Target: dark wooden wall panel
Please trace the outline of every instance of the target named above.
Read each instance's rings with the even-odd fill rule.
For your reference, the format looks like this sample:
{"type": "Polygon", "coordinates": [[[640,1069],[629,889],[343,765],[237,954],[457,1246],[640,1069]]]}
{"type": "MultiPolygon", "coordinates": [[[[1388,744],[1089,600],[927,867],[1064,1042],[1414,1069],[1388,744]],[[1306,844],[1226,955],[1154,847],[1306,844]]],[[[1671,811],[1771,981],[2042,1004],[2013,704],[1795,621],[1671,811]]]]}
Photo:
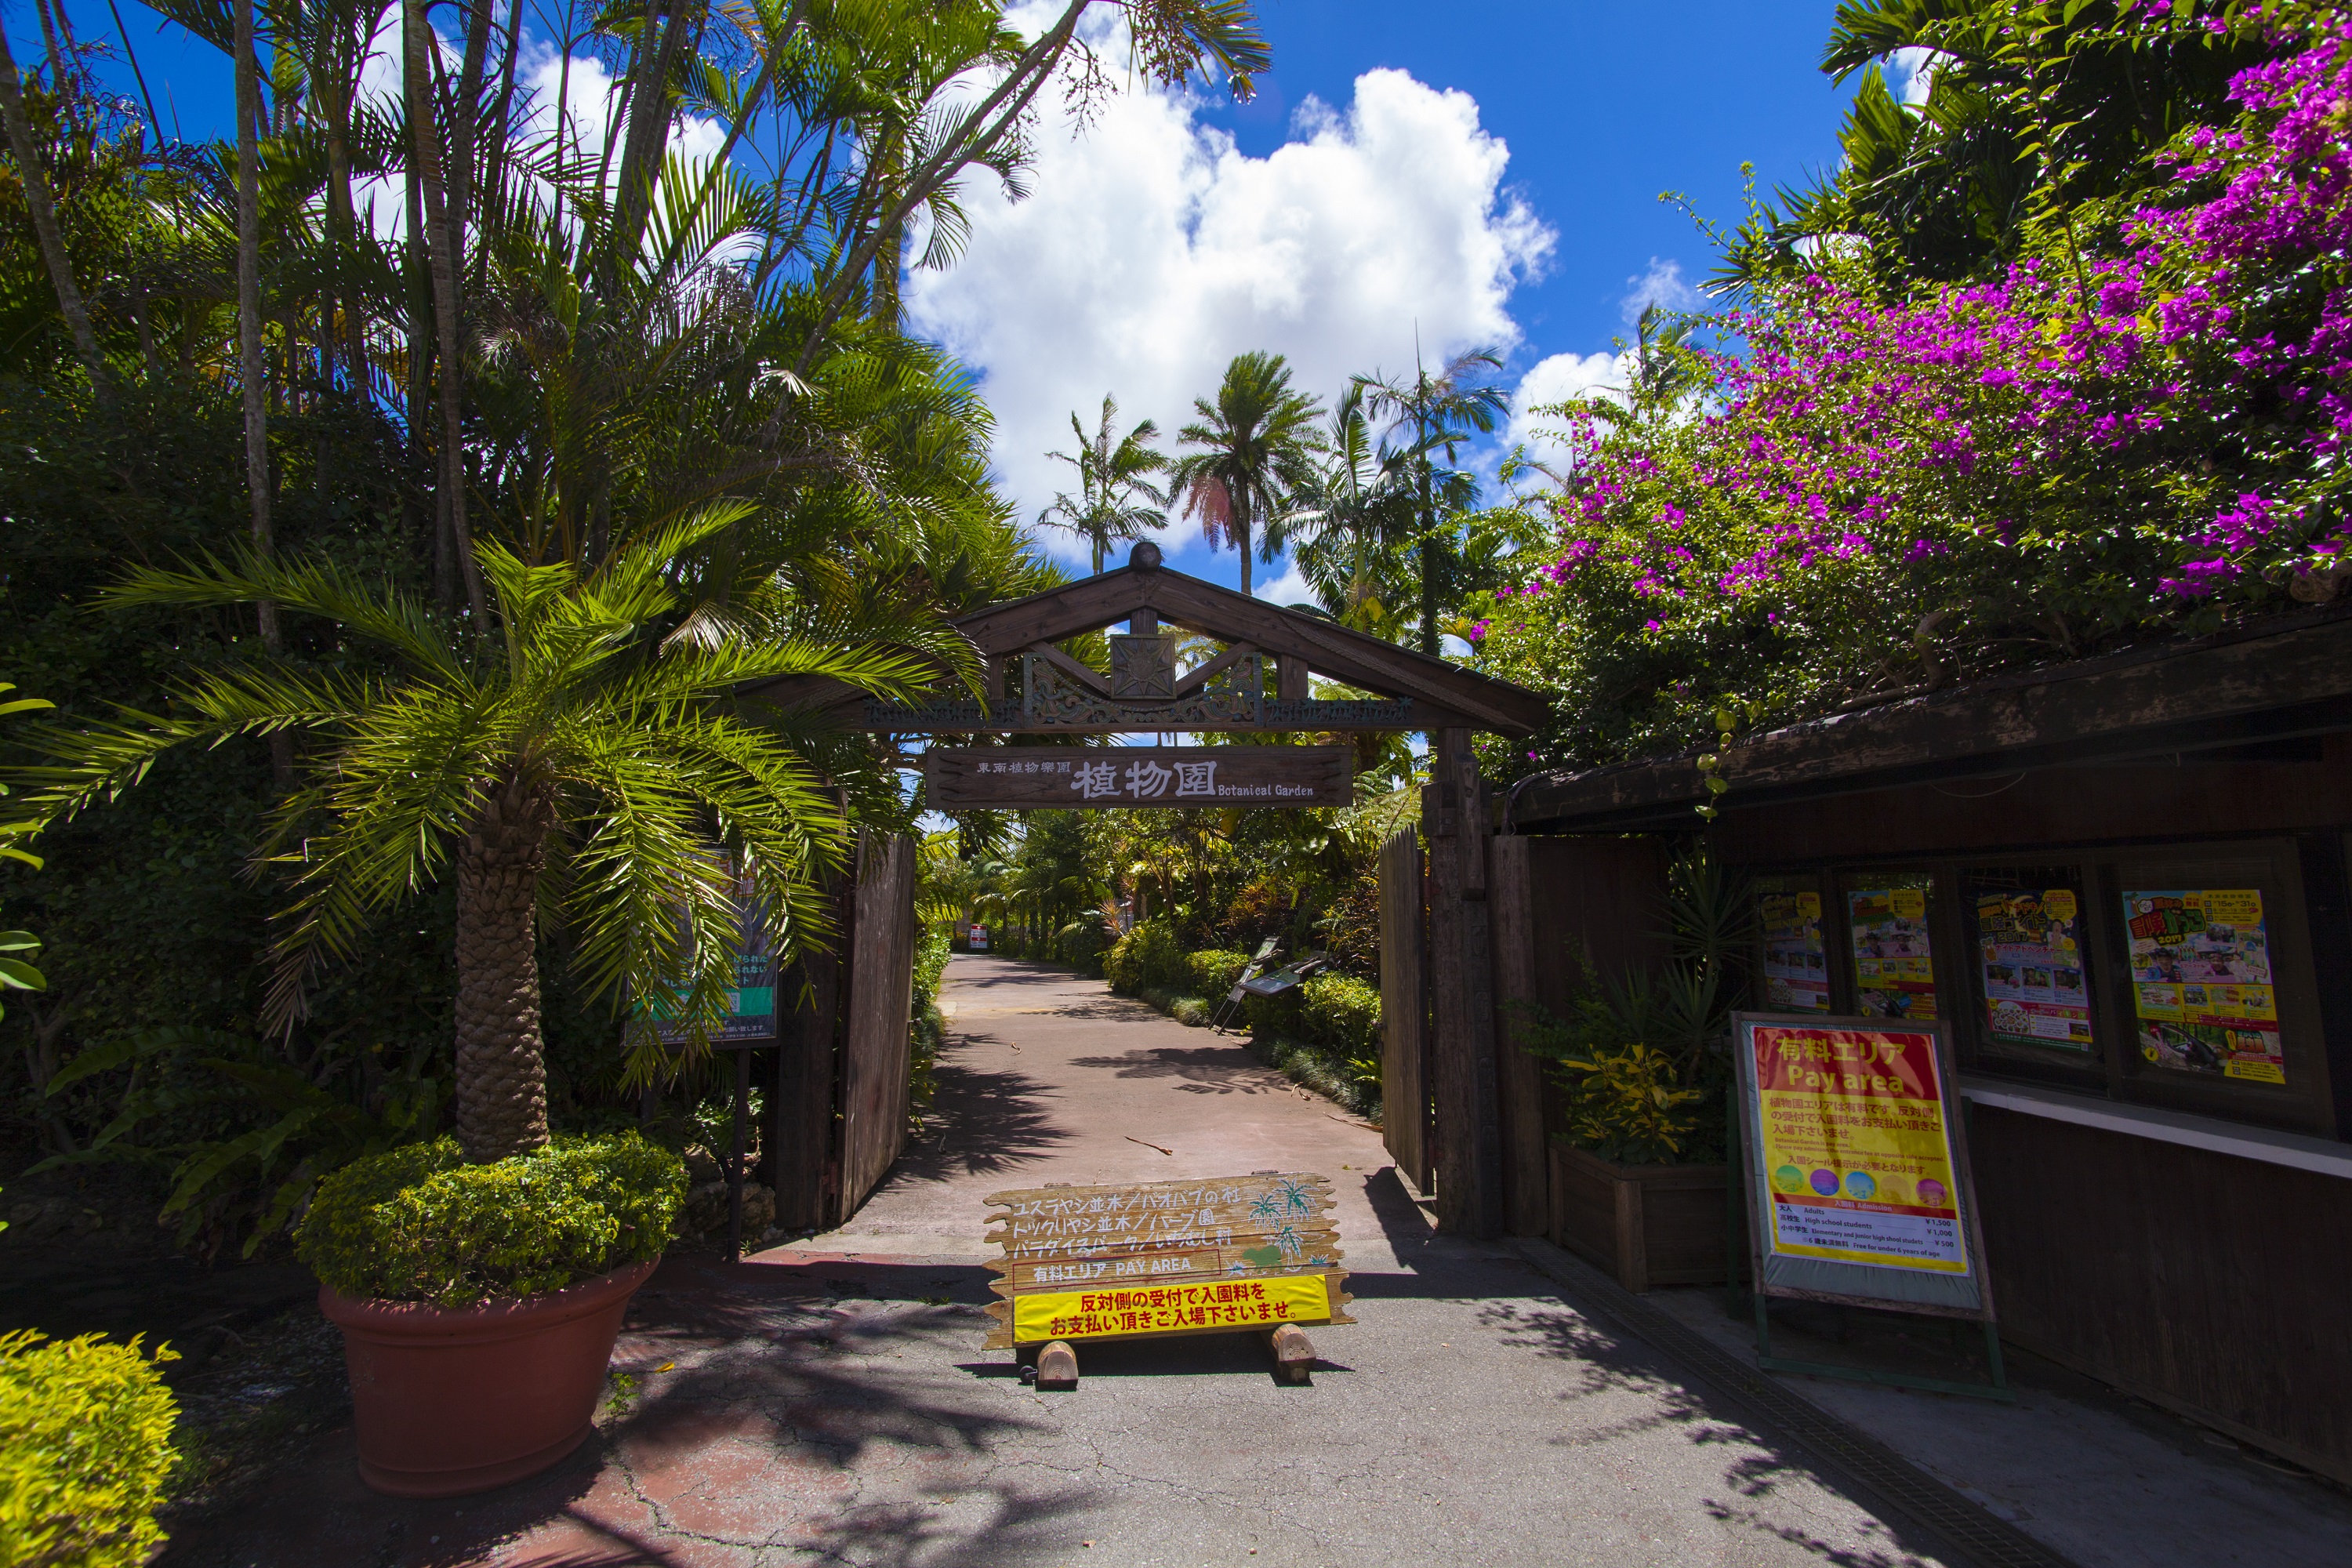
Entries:
{"type": "Polygon", "coordinates": [[[1493,990],[1493,954],[1489,899],[1490,792],[1478,777],[1466,731],[1447,729],[1436,735],[1431,784],[1423,790],[1423,829],[1431,859],[1428,900],[1436,1214],[1440,1226],[1451,1233],[1490,1238],[1504,1233],[1493,990]]]}
{"type": "Polygon", "coordinates": [[[1415,829],[1408,826],[1391,837],[1381,847],[1379,863],[1382,1015],[1381,1089],[1384,1142],[1401,1174],[1419,1191],[1428,1191],[1432,1178],[1428,1121],[1428,1001],[1426,990],[1423,864],[1415,829]]]}
{"type": "Polygon", "coordinates": [[[1973,1109],[1969,1130],[1996,1307],[2005,1338],[2345,1481],[2352,1481],[2352,1342],[2345,1304],[2352,1299],[2352,1181],[1990,1108],[1973,1109]]]}
{"type": "Polygon", "coordinates": [[[1538,955],[1531,864],[1537,855],[1536,839],[1507,836],[1492,839],[1490,900],[1494,960],[1495,1026],[1504,1223],[1507,1235],[1547,1236],[1551,1231],[1543,1062],[1519,1047],[1532,1021],[1518,1005],[1541,1003],[1537,970],[1547,960],[1538,955]]]}
{"type": "Polygon", "coordinates": [[[853,906],[851,960],[841,1058],[841,1095],[839,1221],[852,1215],[896,1160],[906,1140],[909,1106],[911,990],[914,942],[915,846],[912,838],[889,837],[861,832],[853,906]]]}
{"type": "Polygon", "coordinates": [[[1776,805],[1742,808],[1737,788],[1727,797],[1714,834],[1727,861],[1754,864],[1878,855],[1918,855],[2040,845],[2289,830],[2334,826],[2352,819],[2352,735],[2326,736],[2316,762],[2221,763],[2154,759],[2136,764],[2046,769],[2010,781],[1972,779],[1948,785],[1917,784],[1776,805]]]}

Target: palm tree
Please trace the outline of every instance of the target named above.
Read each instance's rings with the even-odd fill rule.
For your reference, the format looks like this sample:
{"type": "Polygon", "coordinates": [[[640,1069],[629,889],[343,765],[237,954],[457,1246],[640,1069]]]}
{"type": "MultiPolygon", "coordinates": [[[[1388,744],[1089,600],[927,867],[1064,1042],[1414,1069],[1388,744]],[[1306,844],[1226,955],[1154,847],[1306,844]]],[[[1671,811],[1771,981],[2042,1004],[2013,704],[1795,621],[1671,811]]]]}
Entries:
{"type": "Polygon", "coordinates": [[[548,1142],[534,928],[539,909],[560,910],[573,931],[574,961],[593,994],[625,998],[635,1020],[628,1077],[644,1084],[664,1065],[652,1019],[667,1013],[701,1043],[725,1011],[742,880],[786,958],[827,934],[821,880],[844,864],[848,822],[812,755],[814,734],[747,721],[729,695],[744,683],[816,674],[903,700],[946,667],[971,679],[971,651],[955,634],[910,623],[882,628],[797,621],[790,602],[770,603],[767,634],[719,643],[673,634],[686,602],[676,584],[696,551],[742,520],[739,503],[718,505],[619,550],[593,570],[568,561],[533,567],[495,542],[475,545],[491,611],[488,626],[455,628],[412,598],[330,563],[272,561],[250,551],[182,572],[139,567],[104,596],[110,606],[224,607],[274,600],[288,614],[319,617],[384,656],[380,673],[302,667],[282,659],[199,671],[179,686],[170,717],[138,713],[28,736],[57,765],[18,770],[35,819],[58,821],[135,784],[164,750],[241,735],[307,731],[306,780],[275,811],[271,841],[293,894],[278,921],[266,1015],[274,1027],[291,1027],[319,965],[358,951],[368,927],[454,867],[457,885],[456,1120],[463,1150],[477,1163],[529,1152],[548,1142]]]}
{"type": "MultiPolygon", "coordinates": [[[[1283,356],[1256,350],[1235,356],[1228,365],[1214,405],[1202,398],[1194,402],[1202,420],[1180,430],[1181,442],[1205,449],[1179,458],[1172,470],[1171,490],[1182,493],[1185,516],[1198,516],[1213,549],[1230,542],[1241,555],[1241,592],[1250,593],[1254,530],[1281,519],[1294,495],[1310,491],[1317,479],[1314,458],[1322,445],[1313,425],[1323,412],[1318,399],[1291,389],[1291,374],[1283,356]]],[[[1264,540],[1264,560],[1272,563],[1276,545],[1270,533],[1264,540]]]]}
{"type": "Polygon", "coordinates": [[[1301,574],[1328,613],[1343,624],[1386,637],[1395,631],[1392,584],[1402,549],[1410,545],[1414,518],[1414,492],[1409,452],[1374,436],[1366,410],[1366,389],[1353,382],[1339,395],[1322,447],[1323,460],[1313,494],[1295,498],[1305,503],[1267,527],[1267,543],[1275,549],[1290,548],[1301,574]]]}
{"type": "Polygon", "coordinates": [[[1168,468],[1171,459],[1151,447],[1159,433],[1155,421],[1146,418],[1113,445],[1113,430],[1118,413],[1114,397],[1105,395],[1097,431],[1088,437],[1075,410],[1070,422],[1079,445],[1076,456],[1054,451],[1046,455],[1076,469],[1080,490],[1076,500],[1064,491],[1040,515],[1039,523],[1074,534],[1090,545],[1092,574],[1101,574],[1107,552],[1113,542],[1134,539],[1164,524],[1169,496],[1144,476],[1168,468]],[[1152,504],[1139,504],[1138,496],[1152,504]]]}
{"type": "Polygon", "coordinates": [[[1473,381],[1481,372],[1500,370],[1502,360],[1496,350],[1480,347],[1457,355],[1433,374],[1418,362],[1412,381],[1365,376],[1355,378],[1366,389],[1372,416],[1388,418],[1392,434],[1412,434],[1407,450],[1417,491],[1420,531],[1417,546],[1421,593],[1419,647],[1433,657],[1439,650],[1438,633],[1440,583],[1449,574],[1454,552],[1452,535],[1438,529],[1439,490],[1451,479],[1459,491],[1458,474],[1435,475],[1431,454],[1443,450],[1448,469],[1453,470],[1456,447],[1475,436],[1491,433],[1508,407],[1508,395],[1499,387],[1473,381]]]}

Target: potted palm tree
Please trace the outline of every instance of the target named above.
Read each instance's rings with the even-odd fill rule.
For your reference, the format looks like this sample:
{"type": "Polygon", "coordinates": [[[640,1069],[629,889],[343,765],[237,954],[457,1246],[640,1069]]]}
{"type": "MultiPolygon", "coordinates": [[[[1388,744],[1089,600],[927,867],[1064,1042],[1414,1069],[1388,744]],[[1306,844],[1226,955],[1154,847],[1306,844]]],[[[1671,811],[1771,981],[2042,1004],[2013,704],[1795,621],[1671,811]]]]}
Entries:
{"type": "Polygon", "coordinates": [[[290,1027],[317,965],[356,953],[371,926],[443,876],[456,877],[455,1136],[359,1161],[322,1183],[299,1232],[299,1250],[322,1279],[321,1306],[345,1331],[363,1477],[380,1490],[420,1497],[476,1491],[551,1466],[583,1440],[624,1308],[661,1252],[686,1183],[677,1157],[635,1139],[551,1140],[547,1115],[535,935],[542,909],[564,921],[587,988],[629,1006],[630,1079],[648,1083],[672,1063],[652,1022],[657,1009],[694,1050],[725,1015],[740,893],[748,886],[785,956],[827,932],[820,880],[842,864],[849,825],[819,770],[779,728],[751,721],[730,697],[739,685],[814,675],[901,701],[950,668],[971,678],[970,646],[936,624],[796,625],[785,598],[732,605],[727,640],[681,636],[688,560],[744,511],[725,502],[614,551],[600,566],[529,564],[498,543],[477,543],[487,622],[440,620],[416,602],[324,564],[243,557],[182,571],[139,568],[103,596],[110,605],[223,606],[263,603],[331,624],[352,666],[307,668],[282,658],[200,672],[176,688],[170,712],[45,731],[37,742],[56,765],[23,771],[37,817],[60,819],[135,784],[165,749],[248,735],[298,735],[298,783],[276,811],[269,843],[290,891],[274,933],[268,1020],[290,1027]]]}

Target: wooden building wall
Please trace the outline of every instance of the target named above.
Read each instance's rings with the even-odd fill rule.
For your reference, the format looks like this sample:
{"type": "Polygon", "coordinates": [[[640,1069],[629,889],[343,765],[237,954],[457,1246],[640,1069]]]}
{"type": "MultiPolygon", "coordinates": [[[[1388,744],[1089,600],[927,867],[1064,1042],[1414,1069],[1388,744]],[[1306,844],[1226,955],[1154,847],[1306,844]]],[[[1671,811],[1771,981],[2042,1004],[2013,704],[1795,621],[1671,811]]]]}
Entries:
{"type": "Polygon", "coordinates": [[[1736,864],[2008,849],[2020,845],[2049,846],[2328,827],[2352,821],[2352,733],[2268,747],[2267,760],[2201,761],[2189,757],[2158,757],[2126,764],[2053,768],[2025,773],[1843,794],[1783,805],[1746,806],[1734,787],[1711,834],[1727,861],[1736,864]]]}
{"type": "Polygon", "coordinates": [[[1549,1235],[1550,1179],[1549,1138],[1562,1128],[1561,1102],[1540,1061],[1521,1048],[1531,1021],[1524,1005],[1563,1015],[1588,968],[1603,978],[1652,965],[1666,954],[1662,906],[1666,853],[1659,841],[1640,838],[1504,836],[1490,839],[1494,979],[1504,1222],[1507,1235],[1549,1235]]]}
{"type": "Polygon", "coordinates": [[[2352,1181],[1989,1107],[1971,1110],[1969,1134],[1997,1310],[2004,1339],[2344,1481],[2352,1481],[2352,1332],[2347,1332],[2346,1303],[2352,1299],[2352,1181]]]}

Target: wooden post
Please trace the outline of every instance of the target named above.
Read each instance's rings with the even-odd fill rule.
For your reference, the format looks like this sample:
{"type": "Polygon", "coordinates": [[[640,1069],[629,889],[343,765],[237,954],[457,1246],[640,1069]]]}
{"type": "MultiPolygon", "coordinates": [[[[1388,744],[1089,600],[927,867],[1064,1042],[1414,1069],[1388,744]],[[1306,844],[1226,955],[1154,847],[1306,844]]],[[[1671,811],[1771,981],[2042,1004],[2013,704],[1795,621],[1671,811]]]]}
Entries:
{"type": "Polygon", "coordinates": [[[1294,657],[1286,657],[1276,659],[1276,696],[1283,700],[1305,700],[1310,696],[1310,673],[1305,662],[1294,657]]]}
{"type": "Polygon", "coordinates": [[[742,1212],[751,1066],[751,1049],[739,1047],[732,1051],[734,1073],[730,1158],[728,1168],[729,1197],[729,1262],[740,1262],[742,1252],[742,1212]]]}
{"type": "Polygon", "coordinates": [[[1431,1185],[1431,1139],[1429,1134],[1428,1007],[1423,861],[1413,827],[1407,826],[1384,844],[1380,854],[1380,952],[1382,1023],[1381,1071],[1383,1139],[1402,1178],[1416,1191],[1427,1193],[1431,1185]]]}
{"type": "Polygon", "coordinates": [[[843,899],[837,877],[828,889],[837,912],[835,952],[809,952],[779,977],[779,1042],[771,1117],[770,1155],[776,1199],[776,1226],[792,1230],[819,1229],[831,1224],[826,1199],[827,1178],[834,1157],[837,1024],[845,978],[840,952],[846,949],[850,900],[843,899]]]}
{"type": "Polygon", "coordinates": [[[1431,785],[1423,791],[1424,824],[1432,843],[1431,976],[1435,1018],[1433,1057],[1436,1107],[1437,1210],[1443,1228],[1484,1238],[1500,1236],[1504,1230],[1488,889],[1489,797],[1476,773],[1467,730],[1448,728],[1434,736],[1431,785]]]}
{"type": "Polygon", "coordinates": [[[1491,839],[1492,885],[1489,901],[1492,925],[1502,1199],[1506,1232],[1515,1236],[1542,1236],[1549,1234],[1549,1171],[1544,1123],[1545,1099],[1542,1063],[1521,1047],[1530,1020],[1516,1005],[1538,1000],[1531,840],[1520,836],[1500,836],[1491,839]]]}

